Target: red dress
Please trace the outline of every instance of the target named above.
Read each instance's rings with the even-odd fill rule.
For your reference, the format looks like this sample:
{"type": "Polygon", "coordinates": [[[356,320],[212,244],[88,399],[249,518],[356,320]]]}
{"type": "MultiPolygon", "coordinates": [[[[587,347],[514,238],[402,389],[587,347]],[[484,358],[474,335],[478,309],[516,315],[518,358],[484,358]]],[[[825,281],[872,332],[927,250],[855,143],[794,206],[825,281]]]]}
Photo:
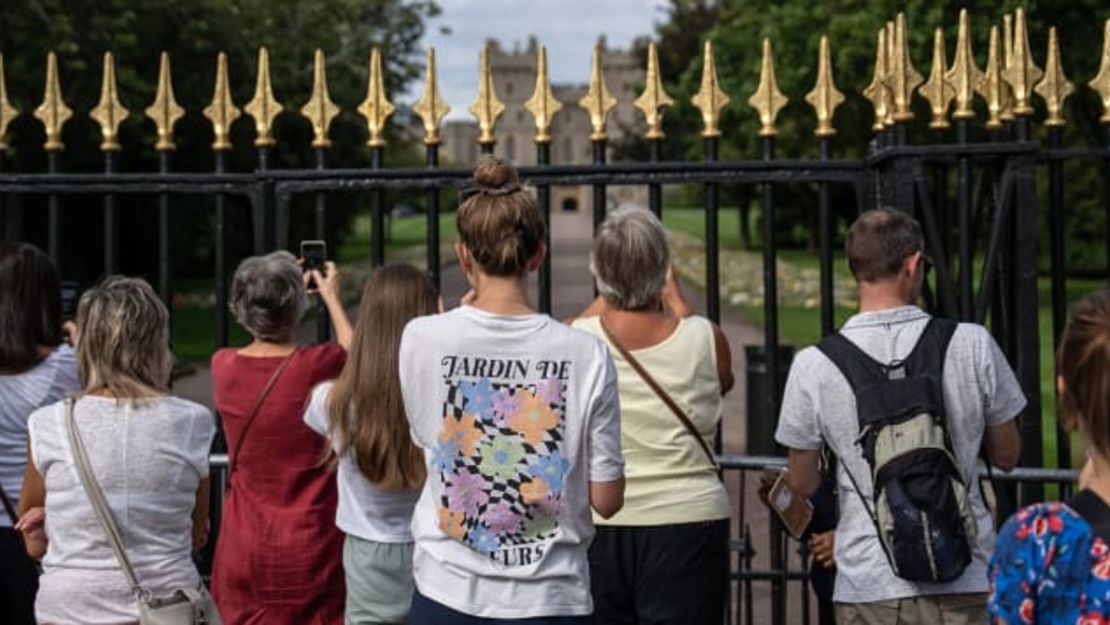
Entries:
{"type": "MultiPolygon", "coordinates": [[[[225,625],[342,625],[344,615],[345,591],[342,564],[343,533],[335,526],[337,495],[335,478],[320,461],[326,441],[303,423],[303,414],[311,391],[318,383],[338,377],[347,353],[336,344],[325,344],[298,350],[268,395],[250,430],[225,496],[214,560],[211,588],[225,625]]],[[[282,357],[256,358],[240,355],[235,349],[221,349],[211,358],[214,404],[221,418],[232,458],[238,451],[243,427],[262,389],[282,361],[282,357]]]]}

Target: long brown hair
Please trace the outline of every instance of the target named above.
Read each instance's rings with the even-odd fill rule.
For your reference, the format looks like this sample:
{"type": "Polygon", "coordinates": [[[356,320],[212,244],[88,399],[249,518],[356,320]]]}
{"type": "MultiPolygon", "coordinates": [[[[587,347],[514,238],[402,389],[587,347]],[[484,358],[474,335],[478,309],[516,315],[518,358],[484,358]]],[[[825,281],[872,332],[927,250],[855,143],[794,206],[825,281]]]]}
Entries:
{"type": "Polygon", "coordinates": [[[1077,427],[1087,436],[1090,443],[1103,457],[1110,458],[1110,289],[1104,289],[1089,296],[1076,305],[1061,341],[1058,353],[1058,372],[1064,383],[1060,398],[1060,414],[1066,426],[1073,429],[1077,427]]]}
{"type": "Polygon", "coordinates": [[[426,474],[422,452],[412,442],[402,400],[398,368],[398,355],[403,328],[412,318],[435,313],[437,309],[437,294],[432,284],[422,271],[406,263],[377,268],[366,283],[359,308],[350,351],[345,366],[330,392],[327,407],[329,449],[337,449],[329,459],[332,467],[349,452],[353,453],[359,470],[372,484],[384,490],[418,488],[423,485],[426,474]]]}

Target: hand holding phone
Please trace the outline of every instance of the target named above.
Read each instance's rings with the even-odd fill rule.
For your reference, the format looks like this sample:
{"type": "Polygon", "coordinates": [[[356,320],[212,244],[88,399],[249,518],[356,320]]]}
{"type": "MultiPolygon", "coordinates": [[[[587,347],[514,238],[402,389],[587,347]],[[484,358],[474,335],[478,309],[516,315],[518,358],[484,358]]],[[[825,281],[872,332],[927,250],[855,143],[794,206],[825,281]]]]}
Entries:
{"type": "MultiPolygon", "coordinates": [[[[320,272],[321,275],[326,275],[327,271],[327,259],[326,242],[322,240],[305,240],[300,243],[301,248],[302,268],[306,274],[313,271],[320,272]]],[[[306,285],[307,290],[314,293],[318,288],[315,280],[310,278],[306,285]]]]}

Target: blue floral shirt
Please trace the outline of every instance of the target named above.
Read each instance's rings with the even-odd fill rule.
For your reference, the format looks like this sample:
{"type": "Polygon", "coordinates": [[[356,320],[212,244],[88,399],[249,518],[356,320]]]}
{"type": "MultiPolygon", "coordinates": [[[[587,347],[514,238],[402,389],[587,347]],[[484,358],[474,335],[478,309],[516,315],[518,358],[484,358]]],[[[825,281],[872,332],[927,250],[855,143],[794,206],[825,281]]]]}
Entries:
{"type": "Polygon", "coordinates": [[[1008,624],[1055,623],[1085,625],[1110,624],[1110,548],[1105,541],[1094,535],[1088,522],[1068,506],[1061,503],[1044,503],[1025,508],[1009,519],[999,534],[995,553],[990,564],[991,594],[988,609],[992,617],[1008,624]]]}

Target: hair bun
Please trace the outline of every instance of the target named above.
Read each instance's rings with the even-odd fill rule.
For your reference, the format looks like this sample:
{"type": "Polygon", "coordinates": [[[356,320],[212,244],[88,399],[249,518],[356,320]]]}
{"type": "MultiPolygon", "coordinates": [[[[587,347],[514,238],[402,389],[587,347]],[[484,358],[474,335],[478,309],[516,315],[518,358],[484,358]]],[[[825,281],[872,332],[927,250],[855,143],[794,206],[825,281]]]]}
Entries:
{"type": "Polygon", "coordinates": [[[475,184],[483,191],[497,191],[510,188],[519,185],[517,172],[514,167],[502,159],[487,154],[478,159],[473,174],[475,184]]]}

